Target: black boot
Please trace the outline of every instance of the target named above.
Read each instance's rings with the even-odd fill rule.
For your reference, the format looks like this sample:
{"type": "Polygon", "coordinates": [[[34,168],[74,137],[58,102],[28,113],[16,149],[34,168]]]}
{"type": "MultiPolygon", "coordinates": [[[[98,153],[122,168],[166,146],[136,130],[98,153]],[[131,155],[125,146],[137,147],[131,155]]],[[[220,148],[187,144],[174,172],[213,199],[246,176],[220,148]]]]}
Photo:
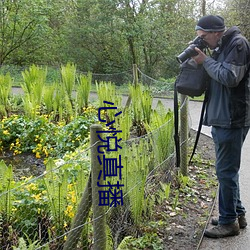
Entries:
{"type": "Polygon", "coordinates": [[[226,225],[220,224],[218,224],[218,225],[206,230],[205,231],[204,235],[211,238],[221,238],[231,236],[239,235],[239,226],[238,222],[235,222],[231,224],[224,224],[226,225]]]}
{"type": "MultiPolygon", "coordinates": [[[[246,220],[245,214],[240,215],[238,217],[238,221],[240,229],[244,229],[247,225],[247,221],[246,220]]],[[[211,220],[211,224],[216,226],[217,224],[218,226],[218,219],[216,218],[212,218],[211,220]]]]}

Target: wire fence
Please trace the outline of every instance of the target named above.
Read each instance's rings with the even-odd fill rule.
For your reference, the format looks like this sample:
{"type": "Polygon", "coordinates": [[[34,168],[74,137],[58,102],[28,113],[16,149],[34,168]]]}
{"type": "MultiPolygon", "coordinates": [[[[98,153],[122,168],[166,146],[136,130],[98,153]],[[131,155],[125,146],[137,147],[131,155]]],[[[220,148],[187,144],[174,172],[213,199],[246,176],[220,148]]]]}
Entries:
{"type": "MultiPolygon", "coordinates": [[[[98,129],[91,135],[92,139],[91,144],[87,149],[80,149],[75,153],[78,157],[54,161],[50,158],[43,167],[45,171],[41,175],[22,178],[18,187],[12,188],[15,178],[12,170],[2,160],[0,168],[1,187],[0,202],[1,213],[0,218],[0,243],[1,249],[93,249],[99,250],[106,249],[126,249],[121,247],[126,245],[127,241],[145,232],[139,226],[141,222],[154,217],[155,204],[159,201],[166,191],[163,186],[167,187],[176,173],[175,164],[173,115],[166,123],[142,136],[119,141],[113,134],[113,148],[105,156],[101,149],[103,145],[100,141],[101,137],[93,138],[98,135],[98,129]]],[[[142,82],[147,85],[159,84],[159,82],[147,76],[140,71],[142,82]]],[[[188,99],[184,99],[180,110],[186,109],[188,99]]],[[[96,75],[96,80],[105,81],[100,75],[96,75]]],[[[184,138],[182,145],[187,143],[184,138]]]]}
{"type": "MultiPolygon", "coordinates": [[[[149,76],[143,72],[140,68],[136,67],[138,74],[138,81],[145,86],[149,87],[154,95],[163,96],[172,96],[174,88],[174,79],[163,79],[157,80],[149,76]]],[[[130,83],[134,83],[134,73],[132,69],[130,69],[125,71],[109,74],[92,73],[92,83],[94,84],[97,82],[110,82],[114,83],[118,86],[123,85],[127,86],[130,83]]],[[[28,70],[28,67],[23,66],[23,67],[3,65],[0,70],[0,74],[5,74],[9,72],[13,78],[17,87],[23,81],[22,74],[23,71],[28,70]]],[[[47,79],[48,83],[59,82],[60,80],[60,68],[51,66],[47,70],[47,79]]],[[[88,72],[77,71],[78,74],[87,74],[88,72]]],[[[46,66],[41,65],[44,69],[46,66]]]]}

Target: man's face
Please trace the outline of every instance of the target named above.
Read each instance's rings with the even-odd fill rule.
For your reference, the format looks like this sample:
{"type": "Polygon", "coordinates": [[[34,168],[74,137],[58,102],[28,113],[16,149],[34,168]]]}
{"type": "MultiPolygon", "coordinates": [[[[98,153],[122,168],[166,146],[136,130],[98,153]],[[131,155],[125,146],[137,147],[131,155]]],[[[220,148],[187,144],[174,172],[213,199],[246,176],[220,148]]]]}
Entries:
{"type": "Polygon", "coordinates": [[[222,32],[208,32],[201,30],[197,30],[196,32],[198,36],[202,38],[207,43],[209,48],[211,49],[215,49],[218,45],[219,39],[220,41],[221,33],[222,32]]]}

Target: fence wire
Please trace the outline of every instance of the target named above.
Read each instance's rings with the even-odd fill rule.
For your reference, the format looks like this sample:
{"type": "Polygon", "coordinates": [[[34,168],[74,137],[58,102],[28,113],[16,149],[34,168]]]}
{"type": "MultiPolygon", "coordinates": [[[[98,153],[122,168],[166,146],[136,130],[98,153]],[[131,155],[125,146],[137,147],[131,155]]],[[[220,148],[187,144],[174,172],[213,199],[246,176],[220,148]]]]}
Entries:
{"type": "MultiPolygon", "coordinates": [[[[94,200],[100,203],[100,197],[92,197],[92,191],[97,185],[97,180],[91,180],[91,165],[90,160],[91,150],[95,144],[74,154],[82,156],[76,160],[68,158],[55,161],[49,159],[45,165],[39,166],[43,171],[41,175],[21,178],[17,180],[2,160],[0,174],[1,181],[0,208],[2,212],[0,216],[0,249],[50,249],[54,250],[61,249],[93,249],[94,239],[93,224],[103,218],[93,218],[93,209],[92,205],[94,200]],[[20,181],[20,186],[12,188],[14,181],[20,181]]],[[[112,177],[112,183],[119,181],[122,185],[123,196],[122,205],[113,204],[104,206],[106,223],[104,228],[106,237],[105,241],[107,245],[106,249],[118,249],[130,237],[136,237],[144,232],[138,229],[141,222],[154,216],[154,205],[161,197],[163,191],[161,184],[167,184],[171,182],[175,168],[175,157],[173,135],[173,116],[166,123],[142,136],[134,138],[121,142],[119,151],[110,153],[110,158],[121,156],[122,160],[122,178],[112,177]]],[[[159,82],[140,72],[144,84],[148,85],[159,84],[159,82]]],[[[95,79],[99,81],[106,79],[111,76],[95,75],[95,79]]],[[[98,237],[97,242],[105,240],[98,237]]],[[[183,103],[181,110],[187,103],[183,103]]],[[[109,185],[108,180],[104,184],[109,185]]]]}

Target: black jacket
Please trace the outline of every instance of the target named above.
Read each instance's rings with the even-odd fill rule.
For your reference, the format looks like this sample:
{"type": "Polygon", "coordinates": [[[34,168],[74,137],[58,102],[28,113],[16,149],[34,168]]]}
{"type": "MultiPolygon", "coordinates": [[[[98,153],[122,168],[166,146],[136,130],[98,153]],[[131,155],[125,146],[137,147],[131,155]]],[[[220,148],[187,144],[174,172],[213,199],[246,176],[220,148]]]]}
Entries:
{"type": "Polygon", "coordinates": [[[250,68],[250,46],[248,40],[240,34],[240,30],[236,27],[233,27],[227,30],[222,38],[221,44],[218,49],[214,51],[212,57],[207,57],[203,64],[205,69],[211,78],[208,95],[208,100],[205,117],[204,118],[204,125],[213,126],[217,126],[225,128],[238,128],[248,126],[250,126],[250,74],[249,76],[250,68]]]}

